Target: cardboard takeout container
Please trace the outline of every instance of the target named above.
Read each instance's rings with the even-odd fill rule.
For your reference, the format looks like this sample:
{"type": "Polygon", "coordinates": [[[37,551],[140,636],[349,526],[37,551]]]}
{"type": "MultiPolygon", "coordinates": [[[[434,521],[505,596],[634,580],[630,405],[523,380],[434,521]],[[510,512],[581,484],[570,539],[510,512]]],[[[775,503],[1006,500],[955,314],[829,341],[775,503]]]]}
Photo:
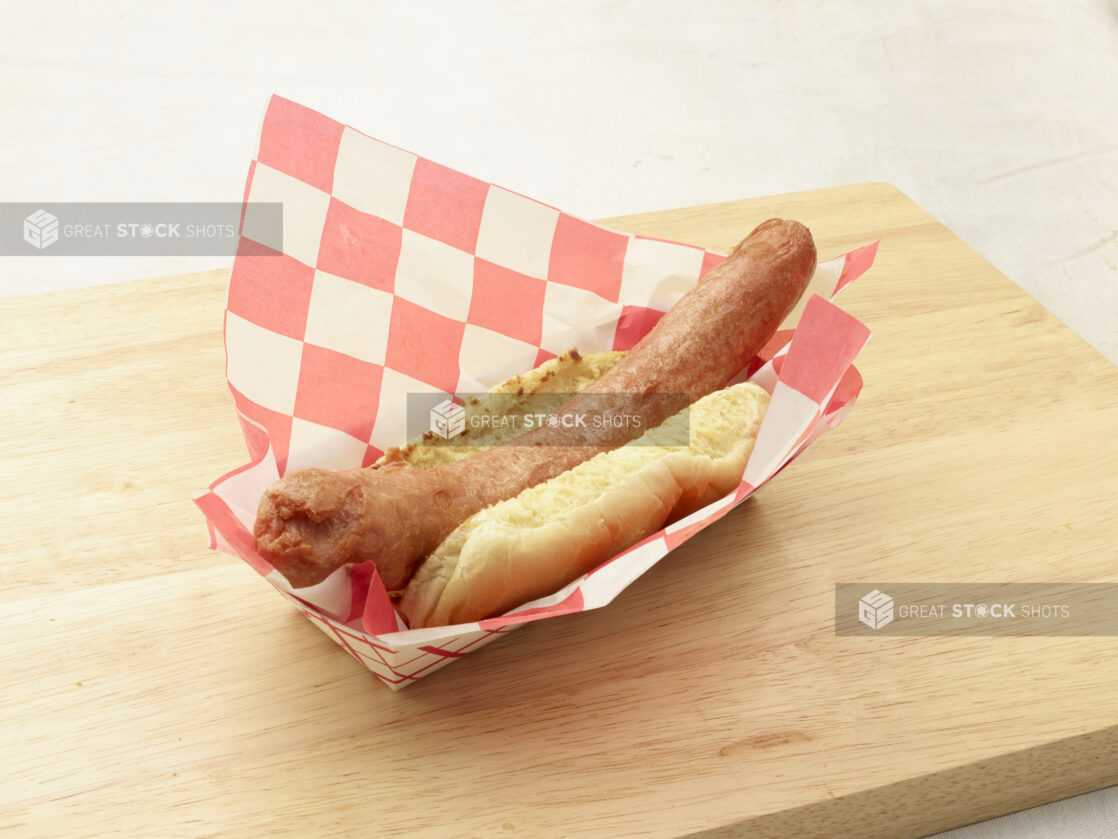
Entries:
{"type": "Polygon", "coordinates": [[[819,265],[807,294],[763,355],[738,377],[759,382],[773,397],[741,484],[734,492],[640,542],[563,589],[498,618],[454,626],[407,631],[378,580],[367,568],[341,569],[317,587],[295,590],[253,550],[251,534],[257,503],[265,488],[288,471],[311,466],[339,469],[366,466],[405,437],[405,396],[412,392],[479,392],[574,346],[585,352],[631,348],[672,304],[723,256],[701,248],[613,231],[394,147],[286,99],[272,97],[264,118],[258,153],[248,169],[241,243],[231,276],[225,319],[228,382],[251,458],[194,498],[207,519],[212,547],[245,560],[311,621],[394,690],[409,684],[529,621],[602,607],[668,552],[737,506],[819,436],[841,423],[862,387],[853,360],[870,335],[866,327],[828,301],[873,264],[876,242],[819,265]],[[255,202],[283,202],[282,244],[252,207],[255,202]]]}

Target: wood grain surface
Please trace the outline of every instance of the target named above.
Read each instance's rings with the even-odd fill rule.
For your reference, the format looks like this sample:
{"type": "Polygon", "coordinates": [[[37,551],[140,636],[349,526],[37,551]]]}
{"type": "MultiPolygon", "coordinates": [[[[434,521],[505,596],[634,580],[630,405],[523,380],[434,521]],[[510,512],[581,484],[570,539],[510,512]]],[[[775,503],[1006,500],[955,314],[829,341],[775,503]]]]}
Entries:
{"type": "Polygon", "coordinates": [[[876,266],[840,298],[875,334],[858,363],[867,383],[852,415],[743,506],[674,552],[606,608],[529,625],[399,693],[392,693],[296,613],[245,565],[206,548],[206,526],[188,496],[247,458],[224,381],[221,327],[226,272],[218,272],[6,300],[0,305],[4,524],[0,532],[0,766],[0,832],[17,836],[177,836],[238,835],[497,837],[914,837],[1118,782],[1117,638],[836,638],[832,593],[836,581],[1118,581],[1118,370],[898,191],[885,184],[865,184],[608,220],[616,228],[726,249],[764,217],[797,217],[813,228],[823,259],[881,237],[876,266]],[[712,636],[722,643],[718,659],[703,655],[712,636]]]}

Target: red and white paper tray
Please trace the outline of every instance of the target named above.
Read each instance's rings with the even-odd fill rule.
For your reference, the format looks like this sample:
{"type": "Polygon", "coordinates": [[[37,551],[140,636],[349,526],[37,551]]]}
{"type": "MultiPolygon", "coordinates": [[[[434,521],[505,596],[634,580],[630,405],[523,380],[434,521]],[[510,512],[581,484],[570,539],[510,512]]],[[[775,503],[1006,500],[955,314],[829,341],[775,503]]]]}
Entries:
{"type": "MultiPolygon", "coordinates": [[[[212,547],[246,560],[317,626],[395,690],[529,621],[601,607],[674,548],[736,507],[806,447],[845,417],[862,385],[852,361],[870,336],[866,327],[828,301],[873,264],[876,242],[819,265],[806,298],[765,351],[739,378],[750,377],[773,394],[742,483],[733,493],[651,536],[561,590],[495,619],[448,627],[406,630],[370,565],[342,568],[317,587],[295,590],[253,550],[251,533],[259,498],[267,486],[288,471],[314,466],[338,469],[366,466],[405,438],[405,396],[417,392],[477,392],[574,346],[584,352],[631,348],[721,256],[702,248],[613,231],[389,145],[293,102],[273,96],[266,111],[257,156],[250,166],[240,247],[233,266],[224,321],[228,380],[251,459],[195,497],[208,522],[212,547]],[[253,202],[283,202],[282,252],[271,250],[253,202]]],[[[742,235],[761,219],[742,219],[742,235]]]]}

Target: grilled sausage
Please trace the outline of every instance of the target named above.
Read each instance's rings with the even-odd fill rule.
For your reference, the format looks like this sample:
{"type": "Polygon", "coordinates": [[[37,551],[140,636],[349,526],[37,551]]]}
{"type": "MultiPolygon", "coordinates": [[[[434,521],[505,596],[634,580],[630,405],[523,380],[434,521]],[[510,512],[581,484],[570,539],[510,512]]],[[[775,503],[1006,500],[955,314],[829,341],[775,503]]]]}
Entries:
{"type": "Polygon", "coordinates": [[[679,404],[654,395],[679,394],[691,402],[722,387],[751,361],[799,300],[815,269],[816,251],[809,230],[797,222],[772,219],[760,225],[661,318],[655,327],[607,374],[563,405],[560,414],[605,408],[637,412],[644,419],[643,428],[542,426],[509,445],[495,447],[472,458],[426,470],[399,462],[376,467],[335,472],[321,469],[300,470],[277,481],[262,496],[254,530],[256,550],[297,587],[316,584],[345,564],[372,560],[388,590],[403,589],[419,564],[459,524],[478,511],[567,470],[602,451],[622,445],[679,410],[679,404]]]}

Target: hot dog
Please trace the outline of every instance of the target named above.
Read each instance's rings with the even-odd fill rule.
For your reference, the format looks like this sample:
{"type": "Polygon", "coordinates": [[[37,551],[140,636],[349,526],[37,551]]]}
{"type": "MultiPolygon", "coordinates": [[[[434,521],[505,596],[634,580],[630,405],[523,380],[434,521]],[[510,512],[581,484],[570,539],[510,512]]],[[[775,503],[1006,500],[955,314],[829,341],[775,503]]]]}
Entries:
{"type": "MultiPolygon", "coordinates": [[[[461,523],[483,508],[512,497],[593,457],[639,436],[640,429],[621,427],[557,427],[530,432],[515,445],[496,447],[469,459],[426,470],[403,463],[337,472],[309,468],[284,477],[263,493],[254,530],[256,550],[297,588],[317,583],[344,564],[372,560],[388,590],[403,589],[420,563],[461,523]]],[[[602,400],[631,400],[653,425],[675,412],[665,406],[658,417],[656,402],[641,399],[648,394],[685,394],[692,402],[722,387],[752,359],[799,300],[816,266],[816,250],[809,231],[797,222],[772,219],[755,228],[728,257],[691,289],[619,363],[560,410],[574,413],[602,400]]]]}

